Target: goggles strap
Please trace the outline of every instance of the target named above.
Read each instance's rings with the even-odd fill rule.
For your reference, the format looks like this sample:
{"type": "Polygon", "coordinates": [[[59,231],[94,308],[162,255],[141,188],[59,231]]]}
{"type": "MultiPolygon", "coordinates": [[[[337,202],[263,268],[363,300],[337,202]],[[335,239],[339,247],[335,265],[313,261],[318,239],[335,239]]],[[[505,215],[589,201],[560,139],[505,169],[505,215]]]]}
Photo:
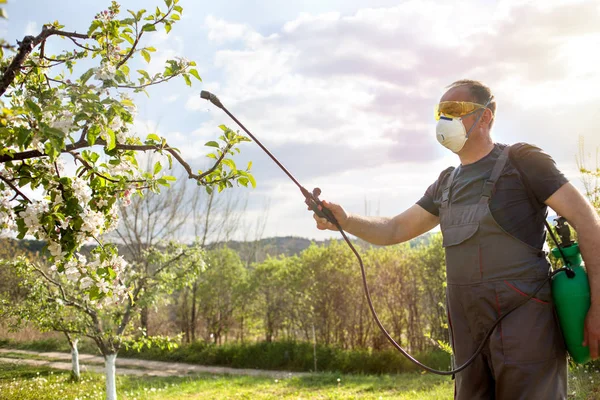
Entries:
{"type": "MultiPolygon", "coordinates": [[[[488,106],[491,102],[494,96],[492,95],[486,103],[483,108],[484,112],[481,113],[476,120],[469,129],[466,134],[466,138],[468,139],[471,132],[473,128],[477,125],[484,113],[488,106]]],[[[477,111],[479,110],[474,110],[477,111]]]]}

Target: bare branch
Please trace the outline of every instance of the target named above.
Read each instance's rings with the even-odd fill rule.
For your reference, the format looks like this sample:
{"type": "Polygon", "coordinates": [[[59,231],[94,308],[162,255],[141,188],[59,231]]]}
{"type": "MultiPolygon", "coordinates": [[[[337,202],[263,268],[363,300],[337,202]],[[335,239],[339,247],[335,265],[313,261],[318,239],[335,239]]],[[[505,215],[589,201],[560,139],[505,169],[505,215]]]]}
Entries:
{"type": "MultiPolygon", "coordinates": [[[[115,183],[119,183],[120,181],[121,180],[110,178],[108,177],[95,171],[93,167],[85,160],[80,156],[80,154],[74,151],[69,151],[68,153],[72,155],[75,159],[82,163],[83,166],[94,174],[108,181],[115,183]]],[[[147,182],[144,180],[129,180],[126,182],[131,183],[138,183],[147,182]]]]}
{"type": "Polygon", "coordinates": [[[37,271],[47,282],[51,283],[57,287],[61,293],[62,299],[67,306],[73,306],[81,310],[90,316],[97,323],[97,314],[92,310],[86,307],[71,299],[67,299],[66,294],[62,285],[58,282],[49,277],[43,270],[32,263],[31,265],[33,269],[37,271]]]}
{"type": "MultiPolygon", "coordinates": [[[[194,174],[190,166],[181,156],[177,150],[165,144],[164,146],[154,145],[135,145],[117,144],[115,148],[121,150],[146,151],[167,151],[180,163],[187,173],[189,178],[202,182],[204,178],[215,170],[228,152],[234,146],[231,144],[227,144],[221,155],[210,169],[201,174],[194,174]]],[[[7,154],[0,156],[0,163],[20,160],[24,160],[33,158],[46,157],[46,155],[37,150],[30,150],[19,153],[12,154],[7,154]]],[[[86,140],[81,139],[77,142],[66,146],[60,153],[71,153],[72,151],[91,146],[86,140]]],[[[94,144],[99,145],[107,145],[104,140],[100,139],[94,144]]],[[[84,133],[87,129],[87,126],[82,133],[82,138],[86,137],[84,133]]],[[[218,180],[210,183],[217,183],[223,180],[218,180]]],[[[130,181],[134,183],[139,181],[130,181]]]]}
{"type": "MultiPolygon", "coordinates": [[[[133,54],[144,32],[143,29],[140,33],[138,25],[138,20],[135,23],[136,34],[136,38],[128,54],[116,65],[116,69],[119,69],[122,65],[128,61],[128,60],[133,54]]],[[[163,17],[152,24],[154,26],[164,21],[167,17],[172,11],[174,5],[171,5],[163,17]]]]}
{"type": "Polygon", "coordinates": [[[16,77],[20,72],[22,66],[26,59],[36,46],[42,43],[49,37],[55,35],[71,38],[89,39],[90,37],[84,34],[79,34],[75,32],[67,32],[44,26],[41,33],[35,37],[30,35],[24,37],[23,41],[20,42],[17,52],[12,61],[3,72],[0,82],[0,96],[3,95],[8,88],[13,82],[16,77]]]}
{"type": "Polygon", "coordinates": [[[75,45],[86,50],[91,51],[95,51],[95,49],[82,45],[76,41],[73,37],[68,37],[75,45]]]}
{"type": "Polygon", "coordinates": [[[116,69],[118,70],[123,64],[127,62],[130,57],[132,56],[143,33],[143,31],[139,32],[137,19],[135,22],[136,36],[136,38],[129,53],[116,65],[116,69]]]}
{"type": "Polygon", "coordinates": [[[179,255],[168,261],[162,266],[156,270],[153,276],[157,276],[159,274],[172,264],[177,261],[181,258],[186,255],[186,252],[184,250],[183,252],[179,254],[179,255]]]}
{"type": "Polygon", "coordinates": [[[13,185],[10,181],[0,174],[0,179],[5,182],[8,186],[25,200],[29,203],[31,203],[31,202],[28,197],[21,192],[17,187],[13,185]]]}
{"type": "Polygon", "coordinates": [[[147,87],[169,81],[169,80],[173,78],[178,75],[172,75],[162,79],[155,81],[154,81],[141,85],[117,85],[118,88],[139,89],[142,89],[147,87]]]}

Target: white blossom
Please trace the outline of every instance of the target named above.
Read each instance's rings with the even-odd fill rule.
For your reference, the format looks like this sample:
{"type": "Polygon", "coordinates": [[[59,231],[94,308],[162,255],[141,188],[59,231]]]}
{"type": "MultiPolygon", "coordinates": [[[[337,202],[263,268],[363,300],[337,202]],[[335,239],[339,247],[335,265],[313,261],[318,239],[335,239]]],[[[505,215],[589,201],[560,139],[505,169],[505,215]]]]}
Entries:
{"type": "Polygon", "coordinates": [[[65,274],[68,280],[75,282],[80,278],[81,274],[75,265],[70,265],[69,267],[65,268],[65,274]]]}
{"type": "Polygon", "coordinates": [[[72,180],[72,188],[74,192],[74,196],[76,197],[80,204],[85,205],[90,201],[91,197],[91,190],[88,185],[86,181],[78,177],[74,177],[72,180]]]}
{"type": "Polygon", "coordinates": [[[61,192],[59,192],[55,194],[54,203],[54,205],[59,205],[64,203],[63,197],[61,192]]]}
{"type": "Polygon", "coordinates": [[[102,279],[101,279],[97,282],[97,286],[100,292],[107,293],[108,293],[109,289],[109,285],[107,281],[102,279]]]}
{"type": "Polygon", "coordinates": [[[69,226],[69,222],[70,224],[71,217],[66,217],[62,222],[61,220],[60,227],[63,229],[67,229],[69,226]]]}
{"type": "Polygon", "coordinates": [[[86,207],[80,215],[83,221],[83,225],[81,227],[81,232],[88,235],[85,236],[90,237],[98,236],[102,231],[103,227],[105,223],[105,218],[104,214],[100,212],[94,211],[86,207]]]}
{"type": "Polygon", "coordinates": [[[15,215],[10,203],[10,199],[12,198],[13,194],[10,190],[3,190],[0,195],[0,230],[2,229],[13,230],[16,226],[15,219],[15,215]]]}
{"type": "Polygon", "coordinates": [[[70,111],[64,111],[57,115],[53,115],[50,113],[45,113],[44,116],[45,118],[50,120],[49,125],[53,128],[60,130],[65,133],[70,132],[75,127],[74,116],[70,111]]]}
{"type": "Polygon", "coordinates": [[[81,278],[80,282],[80,286],[83,290],[87,289],[93,285],[94,281],[88,276],[84,276],[86,277],[81,278]]]}
{"type": "Polygon", "coordinates": [[[60,258],[62,255],[62,249],[60,243],[50,240],[48,244],[48,250],[51,254],[52,256],[56,258],[60,258]]]}
{"type": "Polygon", "coordinates": [[[24,220],[25,225],[28,229],[28,233],[32,235],[38,235],[39,238],[45,238],[45,233],[42,229],[40,222],[40,217],[45,213],[49,211],[49,204],[44,200],[39,201],[33,201],[32,203],[28,204],[26,209],[17,215],[24,220]]]}
{"type": "Polygon", "coordinates": [[[108,64],[103,63],[100,67],[96,69],[94,77],[95,79],[104,81],[107,80],[113,80],[115,76],[116,72],[116,70],[115,66],[108,64]]]}
{"type": "Polygon", "coordinates": [[[124,124],[122,120],[119,115],[116,115],[112,120],[109,125],[109,128],[115,132],[119,130],[123,127],[124,124]]]}
{"type": "Polygon", "coordinates": [[[96,207],[98,208],[102,208],[108,205],[108,200],[105,199],[105,198],[101,198],[96,200],[96,207]]]}

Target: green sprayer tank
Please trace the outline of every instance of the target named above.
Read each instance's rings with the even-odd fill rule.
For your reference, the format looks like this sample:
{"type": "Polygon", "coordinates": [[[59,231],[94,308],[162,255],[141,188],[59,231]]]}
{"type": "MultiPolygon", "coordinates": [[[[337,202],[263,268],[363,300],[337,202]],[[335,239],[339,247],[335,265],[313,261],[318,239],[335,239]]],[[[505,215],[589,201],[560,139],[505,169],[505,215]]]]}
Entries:
{"type": "Polygon", "coordinates": [[[576,363],[583,364],[590,361],[589,347],[581,345],[584,339],[584,325],[586,316],[590,306],[590,291],[588,279],[583,263],[578,244],[570,239],[570,229],[563,217],[558,217],[557,222],[557,231],[561,239],[560,249],[555,247],[551,252],[557,259],[562,259],[561,250],[565,257],[568,265],[574,273],[560,272],[552,278],[552,296],[568,352],[576,363]]]}

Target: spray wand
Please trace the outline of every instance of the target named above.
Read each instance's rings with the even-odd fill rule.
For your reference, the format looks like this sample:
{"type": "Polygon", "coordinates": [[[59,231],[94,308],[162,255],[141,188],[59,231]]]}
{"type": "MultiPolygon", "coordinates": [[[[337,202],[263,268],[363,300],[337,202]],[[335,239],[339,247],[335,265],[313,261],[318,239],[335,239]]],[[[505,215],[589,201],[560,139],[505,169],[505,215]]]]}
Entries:
{"type": "Polygon", "coordinates": [[[553,276],[569,269],[565,268],[558,269],[554,271],[529,295],[498,318],[495,322],[489,329],[484,338],[475,352],[464,364],[450,371],[445,371],[437,370],[423,364],[417,360],[398,344],[389,334],[381,322],[373,306],[366,278],[366,274],[362,258],[349,239],[332,212],[324,206],[319,198],[322,191],[318,188],[313,189],[312,193],[303,187],[294,177],[276,158],[239,120],[226,109],[216,95],[206,91],[201,91],[200,97],[207,100],[220,109],[221,109],[255,141],[261,148],[287,175],[299,188],[305,198],[305,202],[315,214],[320,217],[325,218],[337,227],[346,242],[357,258],[360,264],[363,286],[369,307],[376,323],[387,339],[394,347],[413,363],[425,370],[432,373],[440,375],[454,375],[468,367],[482,351],[487,341],[492,334],[496,326],[507,316],[515,310],[533,298],[553,276]]]}

